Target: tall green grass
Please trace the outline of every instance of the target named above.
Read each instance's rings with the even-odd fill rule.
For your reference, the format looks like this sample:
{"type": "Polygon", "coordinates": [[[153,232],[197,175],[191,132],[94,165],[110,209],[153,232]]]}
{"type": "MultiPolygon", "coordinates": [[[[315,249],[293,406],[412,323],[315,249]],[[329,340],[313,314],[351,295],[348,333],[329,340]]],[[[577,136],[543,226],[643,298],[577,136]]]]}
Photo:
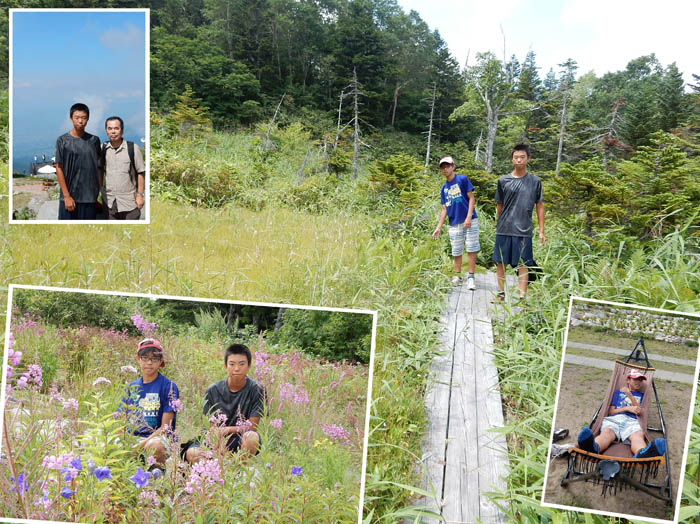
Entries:
{"type": "MultiPolygon", "coordinates": [[[[527,314],[506,314],[502,321],[495,323],[495,357],[499,368],[507,421],[503,431],[508,437],[510,468],[507,491],[491,495],[498,502],[508,504],[508,515],[515,522],[609,522],[595,516],[578,516],[539,506],[547,460],[548,443],[557,383],[550,378],[558,376],[569,299],[571,295],[686,311],[700,311],[699,291],[700,261],[686,256],[683,232],[678,231],[651,245],[646,253],[638,252],[628,259],[619,259],[590,251],[587,245],[569,235],[549,235],[551,241],[545,249],[541,261],[547,275],[533,286],[527,314]]],[[[695,417],[694,431],[696,440],[699,420],[695,417]]]]}
{"type": "MultiPolygon", "coordinates": [[[[308,147],[318,149],[298,127],[273,132],[274,149],[261,155],[257,133],[220,133],[194,141],[166,140],[153,132],[152,167],[154,198],[150,226],[0,226],[0,271],[3,287],[11,282],[306,304],[371,308],[379,311],[371,421],[365,515],[369,521],[394,522],[416,514],[410,509],[420,475],[417,468],[425,422],[422,398],[430,364],[438,346],[439,317],[448,287],[446,276],[451,268],[445,235],[437,242],[428,239],[437,219],[439,176],[426,180],[436,195],[394,222],[399,197],[370,193],[365,166],[356,185],[346,176],[325,175],[323,161],[313,154],[300,181],[298,172],[308,147]]],[[[506,429],[512,468],[506,492],[493,495],[496,500],[509,503],[509,517],[518,522],[615,522],[619,519],[540,509],[539,502],[555,390],[551,380],[558,368],[569,294],[686,310],[699,310],[698,260],[687,257],[686,232],[675,233],[646,247],[623,245],[603,253],[575,227],[547,217],[548,246],[536,252],[537,261],[545,268],[545,277],[532,287],[532,314],[527,317],[508,317],[495,328],[496,348],[508,418],[506,429]]],[[[490,265],[488,249],[495,234],[491,217],[481,212],[481,268],[490,265]]],[[[478,207],[492,196],[476,194],[478,207]]],[[[0,210],[6,217],[7,205],[4,198],[0,210]]]]}

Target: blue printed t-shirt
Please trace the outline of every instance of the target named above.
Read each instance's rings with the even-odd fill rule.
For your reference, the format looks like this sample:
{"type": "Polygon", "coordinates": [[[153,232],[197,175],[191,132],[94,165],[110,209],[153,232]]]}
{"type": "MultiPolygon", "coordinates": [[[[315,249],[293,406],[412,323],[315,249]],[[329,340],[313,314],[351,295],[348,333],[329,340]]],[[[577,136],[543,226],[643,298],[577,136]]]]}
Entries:
{"type": "MultiPolygon", "coordinates": [[[[129,396],[128,400],[123,399],[122,403],[136,406],[133,411],[136,421],[134,435],[141,437],[147,437],[162,425],[163,413],[175,411],[171,402],[179,398],[179,390],[175,383],[158,373],[157,379],[144,385],[142,377],[128,385],[129,396]]],[[[173,430],[176,424],[176,412],[172,422],[173,430]]]]}
{"type": "MultiPolygon", "coordinates": [[[[465,175],[456,174],[452,181],[446,183],[442,186],[441,193],[441,203],[445,206],[450,225],[456,225],[462,223],[466,220],[469,206],[468,193],[474,190],[474,186],[465,175]]],[[[472,219],[477,219],[476,209],[473,210],[472,219]]]]}
{"type": "MultiPolygon", "coordinates": [[[[618,390],[615,390],[611,402],[611,407],[620,408],[633,405],[629,397],[624,393],[618,390]]],[[[643,395],[643,393],[637,392],[631,392],[634,397],[639,405],[641,406],[643,395]]],[[[635,414],[628,412],[618,413],[623,414],[635,419],[638,417],[635,414]]]]}

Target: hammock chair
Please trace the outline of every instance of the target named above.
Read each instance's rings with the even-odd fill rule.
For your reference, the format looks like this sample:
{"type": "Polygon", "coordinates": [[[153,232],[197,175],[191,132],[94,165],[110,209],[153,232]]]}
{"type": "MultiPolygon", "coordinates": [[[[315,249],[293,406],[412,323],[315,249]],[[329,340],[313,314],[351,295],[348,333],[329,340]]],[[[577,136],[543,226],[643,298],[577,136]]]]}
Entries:
{"type": "MultiPolygon", "coordinates": [[[[646,458],[633,458],[629,441],[621,442],[615,441],[601,454],[586,451],[576,446],[569,450],[568,468],[561,482],[562,487],[567,487],[570,482],[590,480],[597,484],[602,483],[602,495],[610,494],[616,495],[618,490],[623,490],[632,487],[672,504],[672,491],[670,469],[668,461],[668,445],[662,456],[646,458]],[[660,468],[662,476],[665,465],[666,474],[662,482],[655,484],[660,468]]],[[[624,361],[616,360],[611,379],[604,399],[588,426],[595,437],[599,435],[603,420],[608,415],[614,391],[622,389],[626,384],[626,377],[630,370],[637,370],[646,376],[642,389],[643,397],[641,405],[643,410],[638,419],[647,443],[655,439],[649,437],[649,432],[661,433],[666,440],[666,429],[661,407],[653,378],[655,369],[651,367],[642,338],[640,338],[632,351],[624,361]],[[660,424],[659,428],[647,426],[649,410],[652,403],[652,392],[660,424]],[[644,362],[647,366],[631,365],[630,361],[644,362]]]]}

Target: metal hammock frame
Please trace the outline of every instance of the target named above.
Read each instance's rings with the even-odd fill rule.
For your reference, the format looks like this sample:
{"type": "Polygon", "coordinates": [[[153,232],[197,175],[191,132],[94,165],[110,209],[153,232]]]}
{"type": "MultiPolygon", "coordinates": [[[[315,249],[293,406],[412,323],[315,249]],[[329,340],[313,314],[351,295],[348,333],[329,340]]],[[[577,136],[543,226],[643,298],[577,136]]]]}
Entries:
{"type": "MultiPolygon", "coordinates": [[[[570,482],[591,481],[596,484],[602,484],[601,494],[604,498],[607,494],[616,495],[618,491],[634,488],[671,504],[673,500],[669,459],[667,445],[664,455],[650,458],[627,458],[591,453],[574,446],[569,452],[568,467],[560,486],[567,487],[570,482]],[[661,468],[665,464],[666,473],[662,482],[654,482],[661,468]]],[[[616,360],[616,366],[620,365],[630,369],[634,368],[646,373],[654,371],[649,361],[643,338],[639,338],[635,346],[625,360],[616,360]],[[647,366],[631,365],[630,361],[643,362],[647,366]]],[[[653,440],[648,437],[647,432],[657,432],[662,434],[664,439],[667,439],[665,423],[653,377],[650,380],[660,423],[660,428],[645,426],[645,435],[648,441],[653,440]]],[[[596,411],[588,426],[592,429],[603,408],[609,409],[604,400],[596,411]]],[[[611,383],[615,377],[616,369],[612,370],[611,383]]],[[[649,392],[648,384],[645,393],[649,392]]]]}

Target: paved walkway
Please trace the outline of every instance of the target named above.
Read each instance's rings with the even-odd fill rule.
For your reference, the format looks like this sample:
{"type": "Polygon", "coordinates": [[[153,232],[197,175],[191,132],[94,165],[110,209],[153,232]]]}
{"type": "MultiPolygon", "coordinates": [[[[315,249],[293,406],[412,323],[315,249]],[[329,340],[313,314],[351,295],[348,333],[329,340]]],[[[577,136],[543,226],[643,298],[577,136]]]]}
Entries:
{"type": "Polygon", "coordinates": [[[426,400],[429,423],[421,462],[425,466],[423,487],[436,497],[421,499],[421,504],[440,514],[442,518],[423,517],[422,523],[472,523],[505,523],[505,515],[484,496],[487,491],[506,488],[505,479],[508,468],[506,438],[489,430],[503,426],[503,412],[497,373],[492,354],[493,339],[490,314],[490,302],[496,290],[496,278],[494,273],[476,275],[477,291],[469,291],[464,283],[451,289],[446,309],[441,320],[443,352],[434,359],[426,400]]]}
{"type": "MultiPolygon", "coordinates": [[[[603,352],[619,355],[626,357],[630,354],[631,349],[625,350],[604,346],[600,346],[582,343],[567,341],[567,347],[582,349],[589,349],[594,351],[603,352]]],[[[679,359],[651,353],[646,353],[651,363],[656,361],[677,364],[686,366],[695,367],[696,363],[695,361],[679,359]]]]}
{"type": "MultiPolygon", "coordinates": [[[[575,364],[603,369],[612,370],[615,362],[574,355],[567,353],[565,357],[565,362],[575,364]]],[[[655,379],[659,379],[692,384],[694,381],[694,376],[680,373],[661,370],[657,369],[654,373],[655,379]]],[[[651,361],[651,355],[649,355],[650,359],[651,361]]]]}

